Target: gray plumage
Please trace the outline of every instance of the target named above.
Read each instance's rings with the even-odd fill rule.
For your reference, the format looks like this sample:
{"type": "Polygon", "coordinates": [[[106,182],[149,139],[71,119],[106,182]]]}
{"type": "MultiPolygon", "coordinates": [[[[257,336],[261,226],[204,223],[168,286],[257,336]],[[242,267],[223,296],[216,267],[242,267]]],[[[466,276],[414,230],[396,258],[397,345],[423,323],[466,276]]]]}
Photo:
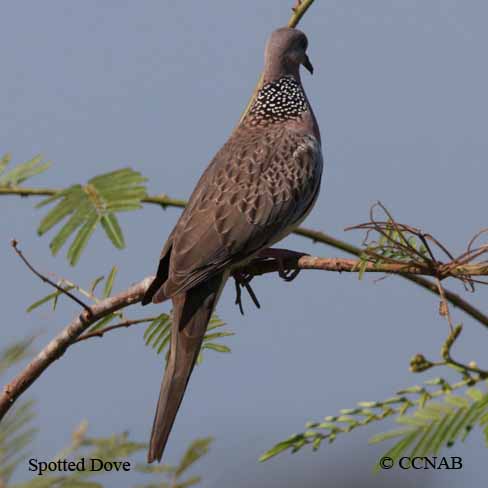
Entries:
{"type": "Polygon", "coordinates": [[[299,69],[300,63],[311,71],[312,67],[306,54],[307,40],[304,34],[296,29],[282,28],[273,32],[266,47],[263,83],[250,110],[204,172],[163,249],[156,277],[144,297],[143,304],[161,302],[169,298],[173,299],[173,325],[169,360],[165,371],[151,437],[148,461],[160,460],[202,342],[209,319],[227,279],[235,268],[244,264],[260,251],[269,247],[289,234],[309,213],[318,196],[323,165],[320,134],[316,120],[301,84],[299,69]]]}

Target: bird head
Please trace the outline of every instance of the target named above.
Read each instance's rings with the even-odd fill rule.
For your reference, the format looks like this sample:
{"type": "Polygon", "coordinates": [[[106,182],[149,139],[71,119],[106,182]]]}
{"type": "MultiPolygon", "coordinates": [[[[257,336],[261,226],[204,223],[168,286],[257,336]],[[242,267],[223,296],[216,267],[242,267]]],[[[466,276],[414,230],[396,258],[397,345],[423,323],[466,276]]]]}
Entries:
{"type": "Polygon", "coordinates": [[[292,28],[284,27],[273,31],[267,43],[265,53],[265,76],[268,80],[286,75],[290,75],[299,76],[299,68],[301,64],[313,75],[313,67],[306,52],[308,45],[308,40],[304,33],[299,30],[292,28]]]}

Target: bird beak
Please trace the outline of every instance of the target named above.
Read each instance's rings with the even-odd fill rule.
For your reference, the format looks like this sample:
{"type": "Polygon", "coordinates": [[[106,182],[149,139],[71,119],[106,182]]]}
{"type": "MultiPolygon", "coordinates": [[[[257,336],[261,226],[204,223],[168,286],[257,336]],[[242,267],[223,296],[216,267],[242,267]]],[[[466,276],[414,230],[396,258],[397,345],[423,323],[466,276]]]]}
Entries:
{"type": "Polygon", "coordinates": [[[313,75],[314,68],[310,61],[309,57],[305,54],[304,57],[304,59],[302,63],[305,68],[313,75]]]}

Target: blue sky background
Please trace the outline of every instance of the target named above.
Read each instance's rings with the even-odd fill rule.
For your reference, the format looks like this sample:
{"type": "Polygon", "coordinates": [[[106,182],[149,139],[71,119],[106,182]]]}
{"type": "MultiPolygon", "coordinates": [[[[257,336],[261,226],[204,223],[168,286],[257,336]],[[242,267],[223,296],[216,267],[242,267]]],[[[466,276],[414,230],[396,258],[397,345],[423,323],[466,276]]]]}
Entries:
{"type": "MultiPolygon", "coordinates": [[[[40,153],[55,164],[49,172],[31,181],[31,186],[65,186],[128,165],[148,176],[150,192],[186,198],[209,161],[231,132],[261,71],[264,43],[271,30],[286,23],[292,1],[277,0],[234,2],[95,1],[73,2],[48,0],[8,2],[2,7],[0,99],[0,152],[12,151],[16,163],[40,153]]],[[[210,454],[193,470],[204,477],[203,487],[390,487],[434,487],[480,486],[487,481],[483,435],[476,433],[446,453],[464,457],[464,470],[372,473],[372,465],[387,446],[367,447],[367,438],[392,424],[379,425],[344,436],[314,453],[307,449],[293,456],[286,453],[267,463],[257,464],[259,454],[294,432],[302,431],[306,420],[316,420],[362,401],[387,398],[400,388],[418,383],[434,374],[413,375],[407,371],[409,358],[419,351],[435,358],[447,331],[433,296],[397,278],[383,280],[309,271],[289,285],[272,275],[256,280],[255,289],[263,306],[258,312],[247,302],[245,318],[234,305],[233,285],[226,288],[217,311],[237,335],[227,341],[234,351],[229,355],[207,352],[204,363],[195,371],[166,452],[166,462],[175,462],[192,438],[210,435],[217,437],[210,454]]],[[[359,244],[361,235],[342,232],[346,226],[365,221],[371,204],[381,199],[400,221],[427,229],[459,253],[473,234],[486,225],[488,70],[486,59],[488,5],[481,1],[317,0],[300,26],[308,34],[315,76],[302,76],[325,140],[326,171],[321,197],[305,225],[359,244]]],[[[38,399],[40,433],[31,451],[39,458],[50,458],[69,441],[71,431],[83,418],[89,421],[91,434],[101,436],[128,429],[134,439],[148,440],[162,372],[161,358],[144,346],[141,327],[135,327],[75,346],[37,381],[26,396],[38,399]]],[[[0,202],[0,258],[3,322],[0,332],[1,344],[39,331],[38,348],[59,331],[78,310],[67,301],[54,314],[46,308],[26,316],[25,307],[50,291],[30,274],[8,246],[14,236],[28,256],[41,268],[85,285],[115,264],[120,267],[115,292],[153,272],[162,245],[180,212],[153,207],[120,216],[128,248],[117,252],[98,230],[76,269],[70,268],[63,256],[50,257],[49,235],[38,239],[35,229],[45,211],[34,209],[35,200],[4,196],[0,202]]],[[[457,310],[454,319],[465,322],[465,332],[454,352],[459,359],[483,361],[486,356],[486,330],[457,310]]],[[[323,256],[341,256],[341,252],[291,236],[283,246],[323,256]]],[[[126,486],[143,480],[133,473],[121,477],[105,475],[105,487],[126,486]]],[[[467,298],[486,311],[485,289],[467,298]]],[[[155,313],[168,309],[166,304],[149,310],[155,313]]],[[[27,467],[16,479],[28,478],[27,467]]],[[[143,313],[136,306],[129,314],[143,313]]]]}

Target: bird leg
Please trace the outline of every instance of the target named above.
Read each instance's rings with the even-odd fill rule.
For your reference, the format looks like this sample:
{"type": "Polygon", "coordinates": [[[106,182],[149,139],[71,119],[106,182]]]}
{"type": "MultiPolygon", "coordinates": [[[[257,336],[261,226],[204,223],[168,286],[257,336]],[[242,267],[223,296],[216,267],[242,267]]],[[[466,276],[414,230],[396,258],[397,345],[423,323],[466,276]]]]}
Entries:
{"type": "MultiPolygon", "coordinates": [[[[260,251],[250,264],[268,259],[273,259],[277,261],[278,265],[278,272],[280,277],[286,281],[291,281],[296,278],[300,271],[299,269],[287,269],[286,264],[293,260],[295,263],[301,257],[307,255],[306,253],[298,252],[290,250],[278,248],[267,248],[260,251]]],[[[242,315],[244,315],[242,300],[242,293],[241,288],[245,288],[249,294],[253,302],[259,310],[260,304],[253,290],[250,285],[250,281],[253,279],[253,275],[245,271],[245,267],[234,271],[232,275],[235,281],[236,298],[235,303],[239,308],[242,315]]]]}
{"type": "Polygon", "coordinates": [[[249,283],[254,276],[241,270],[236,270],[232,275],[235,281],[236,295],[236,299],[235,304],[239,306],[240,313],[244,316],[244,312],[242,304],[242,296],[241,287],[245,288],[249,294],[253,302],[258,309],[260,308],[260,304],[254,292],[249,283]]]}
{"type": "Polygon", "coordinates": [[[291,281],[295,279],[298,275],[300,271],[299,269],[286,269],[286,261],[290,261],[292,260],[297,261],[301,257],[307,255],[306,253],[298,252],[286,249],[278,248],[266,248],[259,252],[258,255],[259,258],[268,258],[276,260],[278,264],[279,268],[279,275],[283,280],[287,281],[291,281]]]}

